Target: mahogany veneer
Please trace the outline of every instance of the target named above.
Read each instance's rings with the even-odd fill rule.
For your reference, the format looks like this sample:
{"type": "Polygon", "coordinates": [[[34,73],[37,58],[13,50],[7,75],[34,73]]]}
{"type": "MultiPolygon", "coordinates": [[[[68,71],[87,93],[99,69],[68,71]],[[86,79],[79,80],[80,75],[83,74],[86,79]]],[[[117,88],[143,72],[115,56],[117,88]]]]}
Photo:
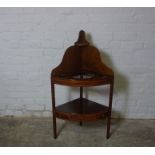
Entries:
{"type": "Polygon", "coordinates": [[[78,39],[74,46],[69,47],[64,54],[63,59],[59,66],[52,70],[51,77],[51,89],[52,97],[53,119],[53,128],[54,138],[58,137],[57,136],[56,127],[56,118],[72,121],[79,121],[81,126],[83,121],[95,121],[99,119],[103,116],[107,116],[107,139],[110,135],[110,128],[112,104],[113,91],[114,75],[113,71],[102,62],[100,56],[98,49],[90,45],[85,38],[85,31],[80,31],[78,39]],[[83,97],[83,87],[99,86],[100,85],[110,85],[109,100],[109,105],[107,106],[91,101],[83,97]],[[55,84],[66,85],[64,86],[80,87],[80,98],[68,102],[58,106],[55,106],[55,84]]]}

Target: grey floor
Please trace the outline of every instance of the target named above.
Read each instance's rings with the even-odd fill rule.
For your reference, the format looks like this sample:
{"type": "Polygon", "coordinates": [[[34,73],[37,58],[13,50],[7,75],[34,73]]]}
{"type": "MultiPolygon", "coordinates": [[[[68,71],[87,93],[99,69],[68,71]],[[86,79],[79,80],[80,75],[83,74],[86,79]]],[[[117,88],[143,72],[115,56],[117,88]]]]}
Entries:
{"type": "Polygon", "coordinates": [[[58,126],[59,135],[57,139],[53,139],[52,128],[52,118],[10,118],[4,117],[0,119],[0,146],[57,146],[98,146],[151,146],[155,146],[155,120],[129,120],[113,119],[112,122],[111,135],[110,139],[106,140],[106,121],[104,120],[96,122],[92,122],[86,123],[81,127],[78,123],[72,122],[67,122],[59,120],[59,118],[57,122],[58,126]]]}

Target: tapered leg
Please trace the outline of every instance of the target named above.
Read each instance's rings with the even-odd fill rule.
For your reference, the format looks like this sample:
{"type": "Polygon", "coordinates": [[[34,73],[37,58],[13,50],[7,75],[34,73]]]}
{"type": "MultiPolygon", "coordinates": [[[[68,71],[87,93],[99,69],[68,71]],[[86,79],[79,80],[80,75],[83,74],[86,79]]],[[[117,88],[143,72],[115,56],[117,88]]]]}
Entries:
{"type": "Polygon", "coordinates": [[[56,118],[54,114],[53,115],[53,135],[55,139],[57,138],[56,125],[56,118]]]}
{"type": "Polygon", "coordinates": [[[52,103],[53,117],[53,135],[56,140],[57,137],[56,124],[56,118],[54,110],[55,112],[55,94],[54,83],[51,82],[51,87],[52,99],[52,103]]]}
{"type": "Polygon", "coordinates": [[[109,101],[109,112],[107,118],[107,131],[106,138],[109,139],[110,135],[111,119],[111,115],[112,105],[113,91],[113,81],[111,85],[110,83],[110,88],[109,101]]]}
{"type": "Polygon", "coordinates": [[[111,114],[109,114],[109,116],[107,118],[107,132],[106,137],[108,140],[110,136],[110,132],[111,120],[111,114]]]}
{"type": "Polygon", "coordinates": [[[82,126],[82,121],[80,121],[80,126],[82,126]]]}
{"type": "MultiPolygon", "coordinates": [[[[83,87],[80,87],[80,98],[82,101],[83,95],[83,87]]],[[[81,113],[83,113],[83,105],[81,100],[80,105],[81,113]]],[[[80,121],[80,126],[82,126],[82,121],[80,121]]]]}

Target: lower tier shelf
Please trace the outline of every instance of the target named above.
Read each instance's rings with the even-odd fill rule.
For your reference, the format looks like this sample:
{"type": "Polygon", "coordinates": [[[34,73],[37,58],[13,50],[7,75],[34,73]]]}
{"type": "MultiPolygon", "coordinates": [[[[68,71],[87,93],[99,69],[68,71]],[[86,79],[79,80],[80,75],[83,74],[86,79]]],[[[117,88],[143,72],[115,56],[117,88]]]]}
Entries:
{"type": "Polygon", "coordinates": [[[56,107],[54,111],[56,117],[66,120],[75,121],[94,121],[100,118],[105,115],[105,116],[109,114],[109,109],[108,107],[89,100],[84,98],[79,98],[74,100],[61,105],[56,107]]]}

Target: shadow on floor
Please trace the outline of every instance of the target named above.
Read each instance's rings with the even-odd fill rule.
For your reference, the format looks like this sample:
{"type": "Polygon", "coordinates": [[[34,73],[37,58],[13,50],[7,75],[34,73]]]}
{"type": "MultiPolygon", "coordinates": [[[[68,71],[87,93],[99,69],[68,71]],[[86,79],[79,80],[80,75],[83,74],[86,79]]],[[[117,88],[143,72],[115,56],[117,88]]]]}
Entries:
{"type": "Polygon", "coordinates": [[[104,146],[155,146],[155,129],[154,131],[155,125],[155,120],[124,120],[112,119],[112,133],[110,139],[106,140],[106,121],[103,120],[95,122],[90,122],[84,123],[82,127],[76,122],[65,122],[61,120],[57,119],[58,128],[59,132],[61,130],[57,139],[53,139],[52,122],[52,118],[0,118],[0,146],[17,146],[15,147],[26,146],[38,147],[41,146],[43,147],[64,146],[104,146]]]}

